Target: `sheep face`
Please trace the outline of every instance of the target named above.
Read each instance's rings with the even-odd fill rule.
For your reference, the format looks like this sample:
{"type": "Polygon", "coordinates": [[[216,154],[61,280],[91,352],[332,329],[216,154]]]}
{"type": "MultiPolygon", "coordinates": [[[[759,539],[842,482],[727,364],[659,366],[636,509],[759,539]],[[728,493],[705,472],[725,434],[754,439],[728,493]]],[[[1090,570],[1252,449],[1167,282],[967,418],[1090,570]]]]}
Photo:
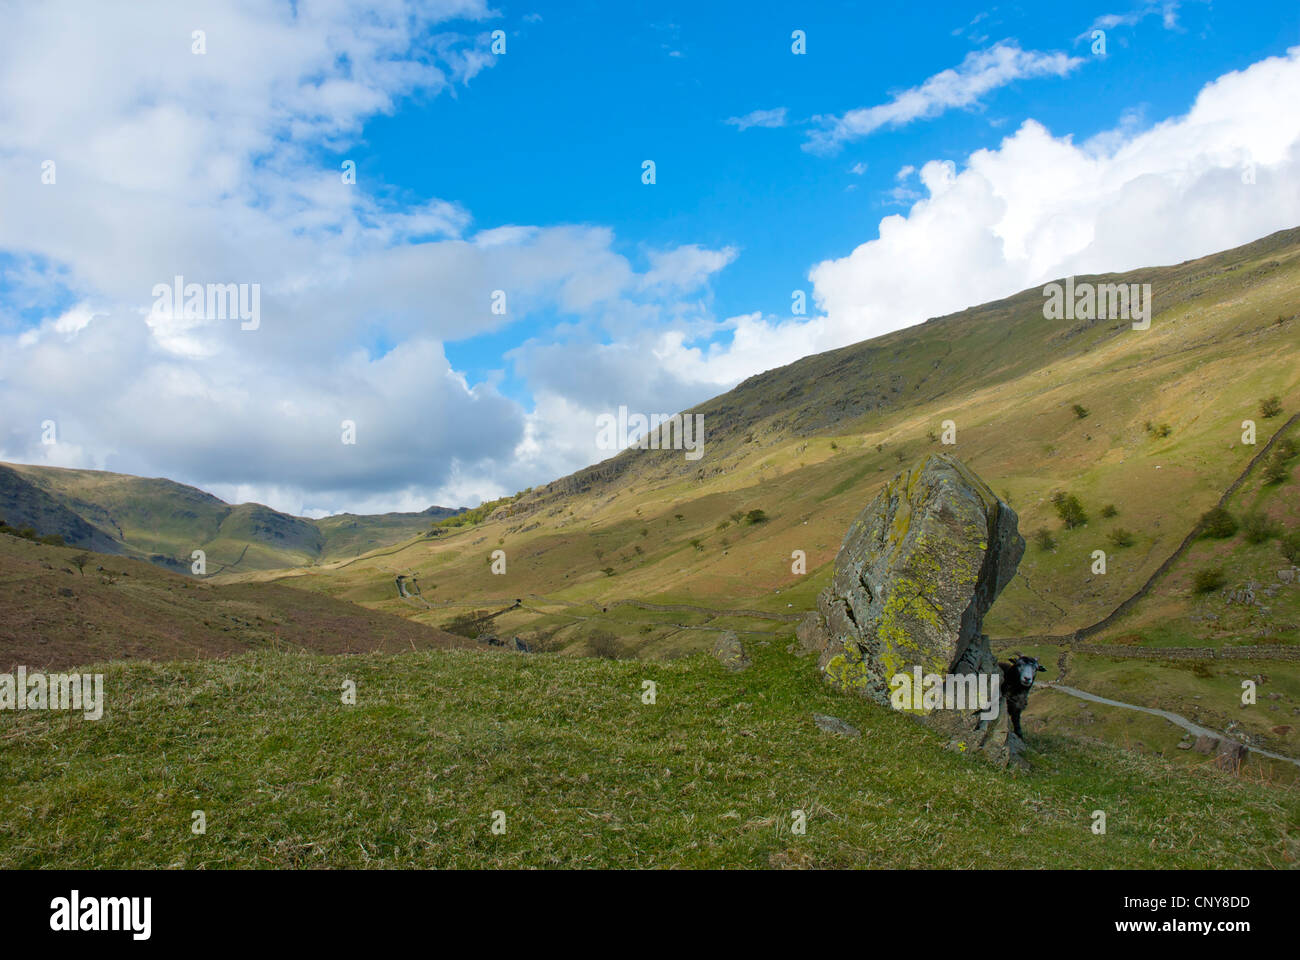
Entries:
{"type": "Polygon", "coordinates": [[[1036,674],[1041,671],[1045,672],[1045,668],[1034,658],[1021,656],[1016,658],[1013,665],[1022,688],[1026,690],[1031,689],[1035,681],[1036,674]]]}

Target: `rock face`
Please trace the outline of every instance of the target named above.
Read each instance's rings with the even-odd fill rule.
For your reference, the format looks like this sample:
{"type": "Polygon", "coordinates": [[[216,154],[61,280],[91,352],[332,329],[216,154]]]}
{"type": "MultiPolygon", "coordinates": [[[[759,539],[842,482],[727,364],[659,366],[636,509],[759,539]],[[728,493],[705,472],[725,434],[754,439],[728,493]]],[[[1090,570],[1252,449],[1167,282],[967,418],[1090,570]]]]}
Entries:
{"type": "MultiPolygon", "coordinates": [[[[925,674],[991,674],[999,670],[981,630],[982,620],[1000,592],[1012,578],[1025,549],[1016,513],[967,467],[951,456],[935,453],[892,480],[862,512],[848,530],[836,560],[832,585],[818,597],[817,609],[798,626],[799,646],[819,654],[818,665],[828,684],[886,705],[890,703],[890,678],[919,666],[925,674]]],[[[932,718],[958,740],[975,725],[964,715],[932,718]]],[[[959,749],[990,749],[983,734],[968,745],[962,738],[959,749]]],[[[994,723],[995,732],[1004,730],[1005,709],[994,723]]],[[[997,749],[1003,751],[1009,737],[1001,735],[997,749]]]]}
{"type": "Polygon", "coordinates": [[[747,669],[751,665],[751,661],[743,645],[734,631],[725,631],[716,641],[713,650],[714,656],[723,664],[724,668],[731,672],[741,672],[747,669]]]}

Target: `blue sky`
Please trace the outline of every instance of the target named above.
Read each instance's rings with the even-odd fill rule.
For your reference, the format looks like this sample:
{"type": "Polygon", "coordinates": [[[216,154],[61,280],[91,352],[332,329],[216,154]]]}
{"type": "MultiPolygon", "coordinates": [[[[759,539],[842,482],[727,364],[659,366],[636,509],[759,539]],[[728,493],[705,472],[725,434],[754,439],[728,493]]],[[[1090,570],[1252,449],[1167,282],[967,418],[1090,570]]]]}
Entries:
{"type": "Polygon", "coordinates": [[[476,0],[375,0],[371,2],[145,1],[114,9],[88,2],[8,4],[0,61],[0,459],[169,476],[220,494],[311,515],[470,503],[547,481],[607,455],[595,445],[595,418],[622,405],[646,413],[679,411],[770,368],[1077,272],[1130,269],[1204,255],[1300,222],[1300,5],[1150,2],[1023,4],[532,3],[520,7],[476,0]],[[259,283],[264,320],[253,333],[220,319],[160,311],[151,291],[179,274],[196,283],[259,283]],[[341,421],[357,423],[357,445],[340,445],[341,421]],[[496,289],[509,296],[504,317],[487,308],[496,289]],[[791,291],[807,293],[807,313],[791,314],[791,291]],[[57,444],[42,443],[44,421],[59,423],[57,444]],[[656,183],[642,184],[642,161],[656,163],[656,183]],[[807,53],[792,53],[792,31],[804,31],[807,53]],[[357,164],[354,185],[339,176],[343,160],[357,164]],[[505,32],[505,55],[492,53],[494,31],[505,32]],[[1094,52],[1093,29],[1105,30],[1105,54],[1094,52]]]}
{"type": "MultiPolygon", "coordinates": [[[[643,246],[664,247],[686,240],[710,247],[738,246],[741,254],[713,282],[714,308],[723,317],[750,311],[788,312],[792,289],[806,288],[809,267],[873,237],[876,220],[911,205],[892,196],[899,169],[938,158],[959,162],[974,149],[993,146],[1027,115],[1080,140],[1116,126],[1129,113],[1146,122],[1185,112],[1201,85],[1300,41],[1300,6],[1289,2],[1252,6],[1250,17],[1196,2],[1178,6],[1176,27],[1166,27],[1161,10],[1107,31],[1107,56],[1092,57],[1090,27],[1112,8],[1091,3],[1028,4],[991,8],[978,4],[670,4],[656,3],[542,5],[540,21],[514,24],[507,39],[507,55],[454,98],[440,97],[370,122],[363,143],[348,151],[362,172],[405,196],[452,198],[472,211],[479,229],[517,223],[589,222],[612,226],[624,254],[637,263],[643,246]],[[827,156],[800,150],[814,117],[882,102],[1001,39],[1028,49],[1065,52],[1085,59],[1071,77],[1019,80],[994,92],[972,110],[956,110],[872,135],[827,156]],[[740,130],[726,119],[786,107],[786,126],[740,130]],[[652,188],[639,182],[642,159],[656,160],[658,181],[652,188]],[[806,31],[808,54],[792,55],[790,33],[806,31]]],[[[528,402],[527,388],[501,359],[512,343],[544,329],[555,319],[545,315],[495,334],[447,344],[449,356],[475,379],[501,369],[510,395],[528,402]]]]}

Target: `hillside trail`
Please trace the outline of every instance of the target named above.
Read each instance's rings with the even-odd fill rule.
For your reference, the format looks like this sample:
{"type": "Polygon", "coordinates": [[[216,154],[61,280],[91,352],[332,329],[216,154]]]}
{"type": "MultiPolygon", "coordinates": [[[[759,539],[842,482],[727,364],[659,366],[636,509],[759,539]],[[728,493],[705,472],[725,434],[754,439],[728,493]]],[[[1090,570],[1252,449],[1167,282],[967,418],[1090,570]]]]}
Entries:
{"type": "MultiPolygon", "coordinates": [[[[1141,712],[1160,717],[1182,728],[1194,736],[1203,736],[1219,739],[1238,741],[1230,735],[1199,725],[1171,711],[1132,704],[1100,696],[1054,682],[1044,682],[1041,686],[1046,689],[1059,691],[1082,700],[1141,712]]],[[[1250,751],[1277,760],[1290,763],[1300,767],[1300,759],[1279,754],[1250,744],[1245,744],[1250,751]]]]}

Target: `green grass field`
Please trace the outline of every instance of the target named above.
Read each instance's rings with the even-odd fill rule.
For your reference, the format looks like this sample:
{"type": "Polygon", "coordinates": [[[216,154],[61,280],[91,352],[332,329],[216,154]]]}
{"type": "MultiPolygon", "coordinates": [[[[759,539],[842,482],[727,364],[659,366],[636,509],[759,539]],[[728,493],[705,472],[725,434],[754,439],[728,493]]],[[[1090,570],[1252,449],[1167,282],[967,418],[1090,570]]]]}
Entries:
{"type": "Polygon", "coordinates": [[[705,655],[658,662],[583,660],[547,655],[487,657],[473,650],[349,656],[262,652],[216,661],[106,666],[106,715],[96,723],[78,716],[20,713],[0,720],[0,867],[348,867],[1170,867],[1294,867],[1300,847],[1300,795],[1206,769],[1185,767],[1088,739],[1045,733],[1032,736],[1034,770],[1011,775],[944,749],[938,737],[908,717],[827,691],[810,665],[774,645],[756,646],[751,670],[731,675],[705,655]],[[832,714],[862,731],[857,739],[823,732],[814,724],[813,712],[832,714]],[[340,702],[345,679],[356,682],[356,706],[340,702]],[[192,833],[193,812],[206,816],[206,834],[192,833]],[[641,702],[646,680],[656,684],[655,704],[641,702]],[[1091,830],[1098,809],[1106,814],[1106,833],[1091,830]],[[805,813],[806,833],[794,833],[796,810],[805,813]],[[493,833],[494,811],[504,813],[504,833],[493,833]]]}

